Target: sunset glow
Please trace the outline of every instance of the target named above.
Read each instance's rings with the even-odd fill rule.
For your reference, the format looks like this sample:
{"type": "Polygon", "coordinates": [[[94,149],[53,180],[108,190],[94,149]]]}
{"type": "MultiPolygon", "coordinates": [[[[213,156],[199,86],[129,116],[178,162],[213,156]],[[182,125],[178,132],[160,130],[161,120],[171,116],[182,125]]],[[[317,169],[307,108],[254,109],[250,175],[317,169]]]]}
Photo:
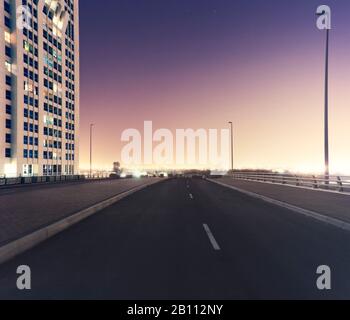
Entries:
{"type": "MultiPolygon", "coordinates": [[[[289,1],[206,1],[200,8],[195,1],[168,1],[165,6],[161,1],[145,2],[135,11],[135,4],[108,2],[104,9],[105,19],[98,25],[89,25],[95,12],[95,2],[87,0],[81,3],[82,27],[82,81],[81,168],[89,167],[89,123],[94,123],[94,168],[108,168],[121,157],[121,133],[127,128],[142,130],[143,122],[147,120],[153,121],[155,128],[166,128],[174,132],[178,128],[208,129],[213,128],[221,129],[228,128],[227,121],[234,121],[235,145],[234,164],[236,168],[266,168],[304,172],[323,172],[323,107],[325,34],[316,28],[315,10],[320,1],[294,1],[292,7],[289,1]],[[108,42],[100,35],[112,29],[108,42]]],[[[330,70],[330,168],[332,173],[350,174],[350,128],[349,124],[350,114],[350,46],[347,22],[350,11],[350,3],[345,0],[338,0],[333,5],[333,28],[331,32],[330,70]]]]}

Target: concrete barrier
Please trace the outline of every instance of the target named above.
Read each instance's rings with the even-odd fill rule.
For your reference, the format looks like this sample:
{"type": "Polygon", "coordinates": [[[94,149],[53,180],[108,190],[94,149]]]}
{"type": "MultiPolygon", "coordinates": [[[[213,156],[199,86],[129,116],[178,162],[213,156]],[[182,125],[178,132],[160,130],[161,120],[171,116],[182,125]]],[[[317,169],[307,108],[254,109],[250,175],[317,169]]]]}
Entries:
{"type": "Polygon", "coordinates": [[[21,183],[24,184],[32,184],[33,182],[33,178],[31,177],[23,177],[25,178],[21,178],[21,183]]]}
{"type": "Polygon", "coordinates": [[[82,181],[87,180],[85,176],[83,175],[72,175],[70,176],[38,176],[28,177],[6,178],[0,178],[0,186],[4,186],[23,185],[39,183],[51,183],[69,181],[82,181]]]}
{"type": "Polygon", "coordinates": [[[55,182],[55,177],[53,176],[47,176],[46,178],[46,182],[55,182]]]}
{"type": "Polygon", "coordinates": [[[6,178],[6,185],[11,185],[20,184],[21,182],[21,178],[6,178]]]}

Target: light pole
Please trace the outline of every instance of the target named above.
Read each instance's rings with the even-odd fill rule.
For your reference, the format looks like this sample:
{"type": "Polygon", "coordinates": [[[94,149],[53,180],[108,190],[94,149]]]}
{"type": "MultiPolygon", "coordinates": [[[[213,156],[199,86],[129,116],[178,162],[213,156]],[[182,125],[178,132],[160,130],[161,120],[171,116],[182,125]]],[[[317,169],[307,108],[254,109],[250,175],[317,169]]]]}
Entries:
{"type": "Polygon", "coordinates": [[[326,5],[322,5],[317,8],[316,13],[318,17],[317,22],[317,26],[319,30],[326,30],[326,37],[325,60],[325,89],[324,96],[325,100],[324,105],[324,149],[325,171],[325,182],[327,186],[329,183],[329,122],[328,124],[329,116],[329,92],[328,94],[329,86],[329,41],[331,25],[331,8],[326,5]]]}
{"type": "Polygon", "coordinates": [[[325,67],[325,102],[324,119],[325,123],[324,124],[324,131],[325,139],[324,143],[325,143],[324,149],[325,153],[325,176],[326,184],[329,184],[329,134],[328,113],[328,105],[329,101],[328,90],[328,82],[329,75],[328,77],[329,69],[329,35],[330,31],[327,27],[326,34],[326,46],[325,67]]]}
{"type": "Polygon", "coordinates": [[[229,124],[230,124],[231,138],[231,169],[233,175],[233,122],[230,121],[229,124]]]}
{"type": "Polygon", "coordinates": [[[93,128],[94,124],[90,124],[90,179],[92,176],[92,146],[93,148],[92,140],[93,128]]]}

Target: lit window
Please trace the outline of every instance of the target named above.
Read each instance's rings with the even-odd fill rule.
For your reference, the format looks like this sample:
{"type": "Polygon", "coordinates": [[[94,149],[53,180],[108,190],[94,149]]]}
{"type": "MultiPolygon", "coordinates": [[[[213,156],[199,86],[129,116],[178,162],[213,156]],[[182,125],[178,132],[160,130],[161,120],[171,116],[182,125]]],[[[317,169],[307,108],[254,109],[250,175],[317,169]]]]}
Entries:
{"type": "Polygon", "coordinates": [[[5,41],[9,43],[11,43],[11,36],[9,32],[5,31],[5,41]]]}
{"type": "Polygon", "coordinates": [[[33,85],[29,83],[26,81],[24,84],[24,90],[28,92],[33,92],[33,85]]]}
{"type": "Polygon", "coordinates": [[[24,47],[25,51],[30,52],[32,53],[33,51],[33,46],[25,40],[24,43],[24,47]]]}
{"type": "Polygon", "coordinates": [[[44,115],[43,120],[44,120],[44,124],[48,125],[52,125],[54,124],[54,120],[52,116],[44,115]]]}
{"type": "Polygon", "coordinates": [[[7,61],[5,61],[5,66],[8,72],[11,72],[12,68],[11,65],[12,64],[7,61]]]}

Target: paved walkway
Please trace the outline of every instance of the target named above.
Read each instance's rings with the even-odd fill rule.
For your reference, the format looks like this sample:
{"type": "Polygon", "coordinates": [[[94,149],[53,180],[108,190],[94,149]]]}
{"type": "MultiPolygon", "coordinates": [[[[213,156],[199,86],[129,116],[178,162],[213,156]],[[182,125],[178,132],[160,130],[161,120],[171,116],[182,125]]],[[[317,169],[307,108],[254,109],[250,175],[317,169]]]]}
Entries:
{"type": "Polygon", "coordinates": [[[0,246],[38,229],[104,200],[118,194],[149,182],[157,178],[145,178],[143,179],[111,180],[107,180],[79,183],[69,183],[5,189],[0,189],[0,246]]]}
{"type": "Polygon", "coordinates": [[[216,180],[223,183],[255,193],[296,206],[348,222],[350,222],[350,195],[343,194],[339,193],[320,191],[315,190],[275,184],[242,180],[235,180],[228,177],[216,179],[216,180]]]}

